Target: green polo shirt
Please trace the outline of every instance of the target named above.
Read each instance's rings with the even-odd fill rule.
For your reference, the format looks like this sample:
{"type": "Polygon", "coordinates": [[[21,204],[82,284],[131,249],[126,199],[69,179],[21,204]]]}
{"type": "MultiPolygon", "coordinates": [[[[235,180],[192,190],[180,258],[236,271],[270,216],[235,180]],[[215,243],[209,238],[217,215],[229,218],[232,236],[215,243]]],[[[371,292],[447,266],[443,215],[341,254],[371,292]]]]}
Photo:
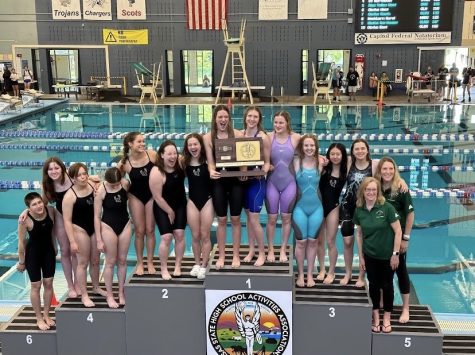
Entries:
{"type": "Polygon", "coordinates": [[[383,190],[383,195],[390,204],[395,207],[396,210],[400,216],[400,222],[403,233],[404,233],[405,225],[408,214],[415,211],[414,210],[412,198],[409,192],[397,192],[395,196],[391,196],[391,190],[389,189],[384,191],[383,190]]]}
{"type": "Polygon", "coordinates": [[[394,232],[391,226],[391,224],[399,219],[399,215],[391,204],[386,201],[383,205],[377,204],[369,211],[366,206],[356,208],[353,219],[354,224],[361,227],[363,240],[363,253],[376,259],[388,260],[392,257],[394,242],[394,232]]]}

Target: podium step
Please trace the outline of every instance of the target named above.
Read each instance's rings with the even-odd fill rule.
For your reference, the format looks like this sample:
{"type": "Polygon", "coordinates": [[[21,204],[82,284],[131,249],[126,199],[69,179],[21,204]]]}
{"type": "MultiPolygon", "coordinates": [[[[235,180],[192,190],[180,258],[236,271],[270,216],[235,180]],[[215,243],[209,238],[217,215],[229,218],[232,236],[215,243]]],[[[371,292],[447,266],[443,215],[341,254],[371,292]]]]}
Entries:
{"type": "Polygon", "coordinates": [[[304,287],[294,287],[293,314],[294,354],[309,354],[309,349],[317,349],[312,354],[330,355],[341,354],[364,355],[371,354],[371,334],[370,330],[372,306],[366,288],[355,288],[356,276],[352,279],[348,285],[340,285],[339,282],[344,275],[337,274],[332,284],[325,284],[321,281],[317,281],[316,285],[310,288],[304,287]],[[334,339],[336,333],[342,341],[329,341],[334,339]],[[308,329],[319,329],[309,336],[308,329]]]}
{"type": "MultiPolygon", "coordinates": [[[[158,273],[150,276],[145,268],[145,275],[132,275],[126,283],[125,290],[127,305],[126,325],[127,335],[127,354],[154,354],[163,355],[206,354],[206,335],[204,327],[205,317],[205,295],[203,281],[189,275],[194,263],[194,257],[184,257],[182,264],[182,276],[174,277],[170,280],[163,280],[160,275],[159,259],[154,259],[154,266],[158,273]]],[[[172,273],[175,260],[172,256],[168,261],[168,270],[172,273]]]]}
{"type": "MultiPolygon", "coordinates": [[[[249,253],[249,246],[241,246],[239,253],[241,261],[240,267],[236,268],[231,267],[232,261],[232,245],[225,245],[225,262],[224,267],[220,269],[216,269],[216,263],[218,259],[218,253],[217,246],[213,249],[205,280],[206,289],[233,290],[255,289],[262,290],[287,290],[291,291],[293,286],[293,252],[292,247],[288,246],[286,252],[288,261],[284,262],[265,262],[263,266],[255,267],[254,263],[257,257],[257,252],[252,262],[243,262],[244,257],[249,253]]],[[[275,246],[275,250],[279,250],[281,246],[275,246]]]]}
{"type": "MultiPolygon", "coordinates": [[[[57,355],[56,338],[56,327],[54,326],[46,331],[39,330],[36,324],[36,316],[31,306],[24,306],[19,309],[8,323],[4,324],[0,333],[0,339],[2,343],[2,348],[3,354],[27,354],[34,353],[40,355],[57,355]]],[[[53,308],[49,314],[52,319],[55,320],[55,313],[53,308]]]]}
{"type": "MultiPolygon", "coordinates": [[[[124,305],[114,310],[108,307],[105,297],[92,293],[92,285],[88,283],[88,293],[91,300],[95,303],[95,307],[87,308],[83,306],[80,297],[72,298],[70,297],[63,301],[56,310],[57,328],[57,347],[59,355],[126,355],[125,312],[124,305]],[[82,339],[88,340],[78,343],[78,335],[82,339]]],[[[115,284],[112,288],[117,292],[118,286],[115,284]]],[[[101,288],[106,289],[102,283],[101,288]]]]}
{"type": "Polygon", "coordinates": [[[475,354],[475,335],[445,335],[443,339],[443,355],[454,355],[471,354],[475,354]]]}
{"type": "MultiPolygon", "coordinates": [[[[429,307],[424,305],[410,305],[410,321],[404,325],[398,322],[401,312],[401,306],[395,306],[391,316],[392,332],[388,334],[380,333],[373,333],[372,351],[372,355],[398,355],[402,353],[414,355],[427,355],[442,354],[443,337],[438,324],[433,315],[429,307]]],[[[381,309],[380,314],[381,320],[383,315],[383,311],[381,309]]]]}

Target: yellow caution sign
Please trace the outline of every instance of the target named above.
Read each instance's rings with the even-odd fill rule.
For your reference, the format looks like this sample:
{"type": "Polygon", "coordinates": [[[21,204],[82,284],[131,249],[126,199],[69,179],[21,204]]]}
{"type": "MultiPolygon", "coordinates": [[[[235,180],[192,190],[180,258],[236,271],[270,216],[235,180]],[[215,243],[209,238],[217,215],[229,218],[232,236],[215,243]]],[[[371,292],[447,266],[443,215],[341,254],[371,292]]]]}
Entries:
{"type": "Polygon", "coordinates": [[[148,45],[148,29],[138,30],[121,30],[107,29],[103,29],[103,40],[104,44],[113,45],[148,45]]]}

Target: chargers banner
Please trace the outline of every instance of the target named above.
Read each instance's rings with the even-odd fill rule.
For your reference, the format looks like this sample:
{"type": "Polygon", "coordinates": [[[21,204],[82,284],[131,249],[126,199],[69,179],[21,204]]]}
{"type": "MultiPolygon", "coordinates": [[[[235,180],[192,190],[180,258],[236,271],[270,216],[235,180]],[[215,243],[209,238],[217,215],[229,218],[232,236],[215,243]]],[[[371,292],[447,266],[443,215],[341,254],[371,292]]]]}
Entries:
{"type": "Polygon", "coordinates": [[[146,20],[146,7],[145,0],[117,0],[117,19],[122,20],[146,20]]]}
{"type": "Polygon", "coordinates": [[[259,4],[258,17],[259,20],[284,20],[288,19],[288,0],[259,0],[259,4]]]}
{"type": "Polygon", "coordinates": [[[81,19],[81,15],[80,0],[52,0],[52,16],[54,20],[64,20],[77,19],[81,19]]]}
{"type": "Polygon", "coordinates": [[[83,0],[82,6],[83,12],[83,18],[86,20],[112,20],[111,1],[113,0],[83,0]]]}
{"type": "Polygon", "coordinates": [[[298,0],[298,19],[328,19],[328,0],[298,0]]]}

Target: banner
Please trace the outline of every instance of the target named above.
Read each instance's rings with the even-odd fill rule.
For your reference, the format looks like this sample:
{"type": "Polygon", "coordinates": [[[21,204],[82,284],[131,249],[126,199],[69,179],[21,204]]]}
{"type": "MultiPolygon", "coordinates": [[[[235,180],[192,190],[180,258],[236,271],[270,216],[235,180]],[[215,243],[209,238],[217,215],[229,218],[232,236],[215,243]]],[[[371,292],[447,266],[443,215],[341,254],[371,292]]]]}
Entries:
{"type": "Polygon", "coordinates": [[[258,20],[284,20],[288,19],[288,0],[259,0],[259,7],[258,20]]]}
{"type": "Polygon", "coordinates": [[[81,19],[81,15],[80,0],[52,0],[52,16],[54,20],[59,20],[81,19]]]}
{"type": "Polygon", "coordinates": [[[83,18],[86,20],[112,20],[111,3],[112,0],[83,0],[82,4],[83,14],[83,18]]]}
{"type": "Polygon", "coordinates": [[[328,0],[298,0],[298,19],[328,19],[328,0]]]}
{"type": "Polygon", "coordinates": [[[103,43],[110,45],[148,45],[148,29],[136,30],[121,30],[107,29],[103,29],[103,43]]]}
{"type": "Polygon", "coordinates": [[[146,7],[145,0],[117,0],[117,20],[146,20],[146,7]]]}
{"type": "Polygon", "coordinates": [[[441,43],[451,43],[451,32],[389,32],[387,33],[355,33],[355,44],[360,45],[370,45],[377,44],[381,45],[386,44],[409,44],[428,43],[432,44],[441,43]]]}
{"type": "Polygon", "coordinates": [[[222,20],[227,18],[227,0],[186,0],[187,28],[191,30],[222,30],[222,20]]]}

